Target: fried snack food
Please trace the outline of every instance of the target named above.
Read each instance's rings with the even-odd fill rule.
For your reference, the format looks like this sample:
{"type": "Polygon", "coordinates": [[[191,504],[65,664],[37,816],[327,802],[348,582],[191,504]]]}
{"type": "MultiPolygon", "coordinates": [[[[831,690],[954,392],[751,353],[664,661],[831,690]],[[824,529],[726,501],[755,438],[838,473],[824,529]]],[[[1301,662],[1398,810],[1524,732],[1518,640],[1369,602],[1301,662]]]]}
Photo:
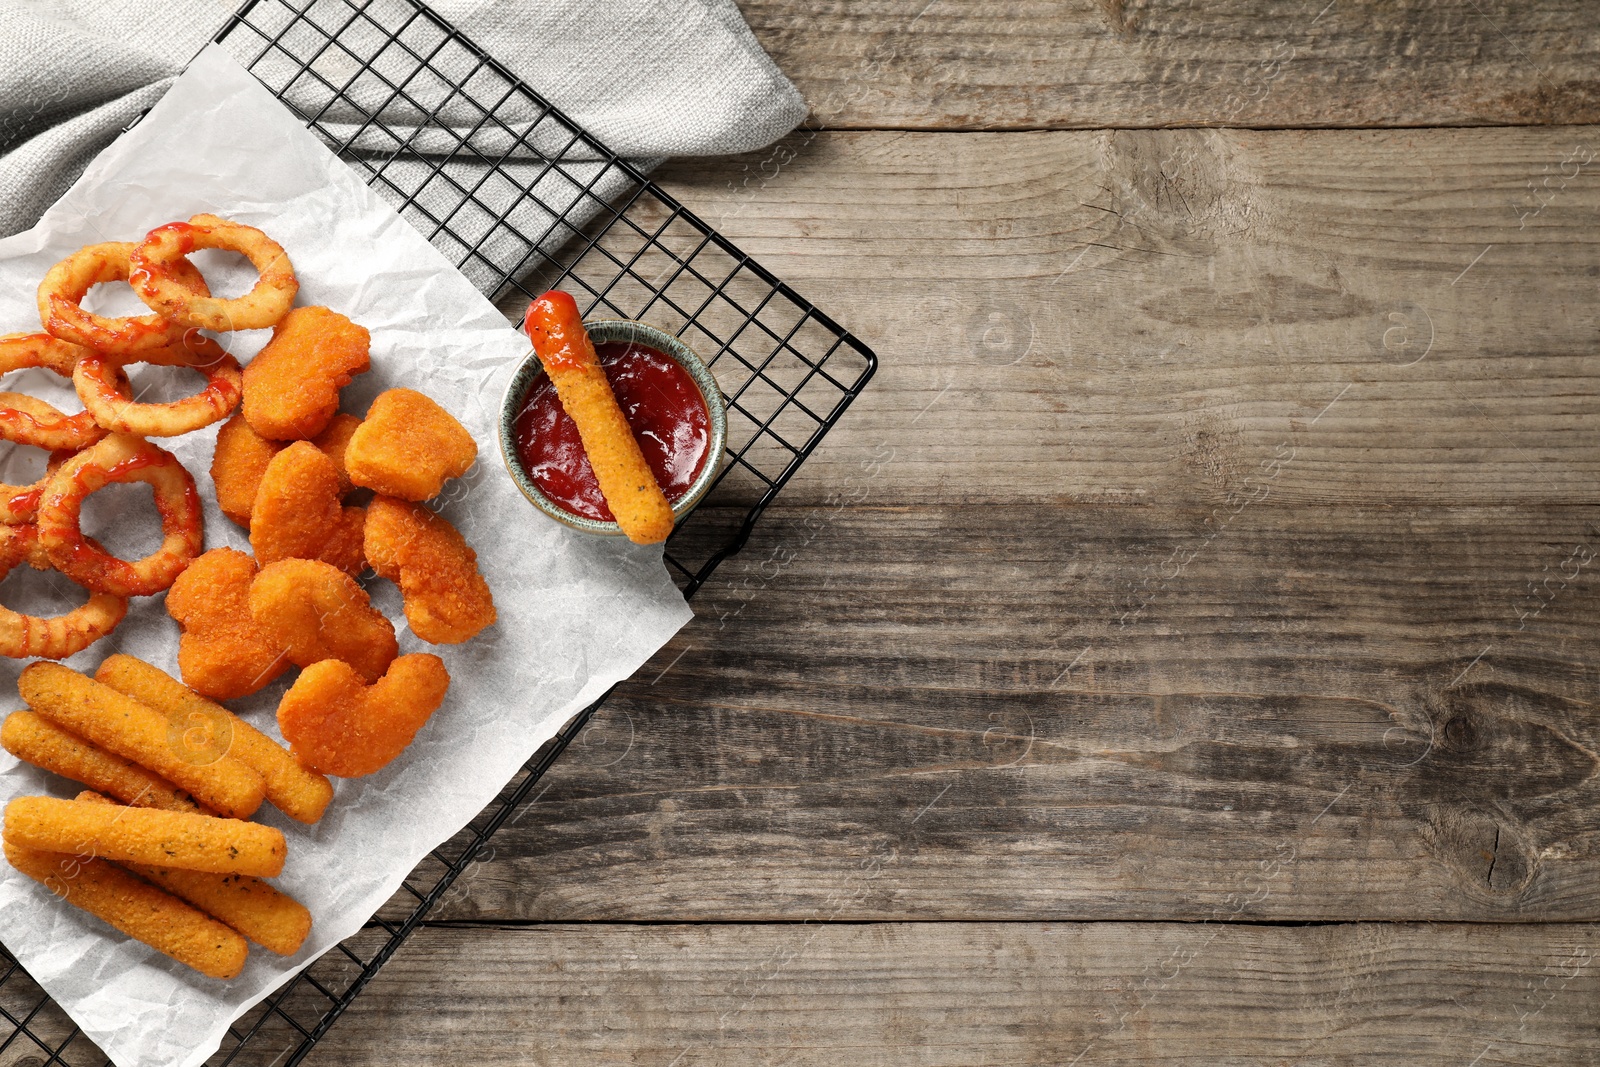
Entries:
{"type": "Polygon", "coordinates": [[[193,332],[181,343],[170,347],[125,354],[92,352],[79,360],[73,373],[74,386],[86,410],[101,427],[112,432],[160,437],[178,436],[220,421],[233,411],[242,397],[242,372],[237,360],[212,339],[193,332]],[[206,378],[206,386],[196,394],[177,401],[162,403],[137,403],[125,371],[126,365],[143,362],[155,365],[183,367],[198,371],[206,378]]]}
{"type": "Polygon", "coordinates": [[[194,731],[188,722],[170,723],[165,714],[58,663],[35,662],[23,670],[18,679],[19,694],[31,709],[104,749],[156,773],[221,814],[236,819],[246,818],[258,809],[264,797],[264,783],[260,773],[228,754],[229,736],[194,731]]]}
{"type": "Polygon", "coordinates": [[[236,414],[219,427],[210,471],[220,509],[230,520],[248,529],[255,496],[262,477],[271,461],[283,447],[280,443],[263,438],[252,429],[242,414],[236,414]]]}
{"type": "Polygon", "coordinates": [[[31,524],[36,520],[38,503],[49,480],[64,462],[76,453],[62,450],[49,453],[45,473],[34,483],[25,486],[0,484],[0,525],[14,525],[31,524]]]}
{"type": "Polygon", "coordinates": [[[94,856],[116,862],[130,862],[216,873],[274,877],[281,873],[286,854],[286,840],[280,830],[244,820],[38,796],[12,798],[4,810],[5,841],[45,851],[94,856]]]}
{"type": "MultiPolygon", "coordinates": [[[[265,439],[255,432],[241,414],[236,414],[219,428],[211,469],[219,505],[224,515],[248,530],[256,492],[270,462],[286,445],[282,442],[265,439]]],[[[356,416],[341,413],[336,415],[323,432],[311,441],[333,461],[338,472],[341,499],[353,489],[344,465],[344,454],[350,436],[361,422],[356,416]]]]}
{"type": "Polygon", "coordinates": [[[470,434],[454,417],[425,395],[412,389],[389,389],[374,399],[363,422],[355,429],[345,453],[345,464],[353,484],[411,501],[427,500],[437,495],[446,480],[463,475],[476,460],[477,448],[470,434]]]}
{"type": "Polygon", "coordinates": [[[339,389],[370,367],[370,334],[365,328],[324,307],[304,307],[291,310],[275,328],[270,342],[254,357],[244,371],[243,414],[258,434],[271,440],[304,440],[316,437],[328,427],[339,407],[339,389]]]}
{"type": "Polygon", "coordinates": [[[475,552],[449,521],[418,504],[380,495],[368,506],[365,530],[365,556],[378,574],[396,583],[403,593],[405,616],[414,634],[434,644],[463,643],[494,622],[497,616],[490,588],[477,568],[475,552]]]}
{"type": "Polygon", "coordinates": [[[139,864],[128,864],[134,872],[225,924],[251,941],[281,956],[291,956],[300,950],[312,927],[312,914],[303,904],[261,879],[244,875],[218,874],[139,864]]]}
{"type": "Polygon", "coordinates": [[[184,683],[200,694],[220,701],[254,694],[290,667],[285,649],[256,624],[249,608],[249,589],[259,569],[251,556],[232,548],[218,548],[201,555],[173,584],[166,597],[166,609],[181,629],[177,660],[184,683]]]}
{"type": "Polygon", "coordinates": [[[165,590],[200,552],[203,538],[201,502],[192,477],[175,456],[139,437],[114,433],[65,462],[47,485],[38,508],[39,539],[53,567],[90,590],[124,597],[150,595],[165,590]],[[80,516],[83,499],[109,483],[141,481],[152,486],[164,533],[163,544],[152,554],[134,563],[114,557],[81,531],[80,516]]]}
{"type": "Polygon", "coordinates": [[[365,568],[361,555],[361,536],[356,527],[364,525],[365,509],[343,507],[340,502],[339,474],[335,462],[310,442],[294,442],[273,457],[261,479],[251,512],[250,543],[261,566],[285,559],[321,559],[354,576],[365,568]]]}
{"type": "Polygon", "coordinates": [[[306,765],[337,777],[358,777],[378,772],[404,750],[442,702],[450,680],[442,660],[432,654],[416,653],[396,658],[385,675],[369,687],[353,667],[339,660],[323,660],[305,669],[279,703],[278,722],[296,757],[306,765]]]}
{"type": "Polygon", "coordinates": [[[94,679],[165,714],[170,722],[202,724],[226,720],[231,728],[229,754],[254,769],[263,778],[265,798],[294,820],[309,824],[319,821],[333,795],[333,787],[325,776],[303,768],[284,747],[224,707],[206,699],[155,666],[126,654],[114,654],[101,663],[94,679]]]}
{"type": "Polygon", "coordinates": [[[36,368],[46,369],[70,381],[77,360],[91,351],[80,345],[68,342],[44,333],[12,333],[0,336],[0,375],[23,369],[36,368]]]}
{"type": "Polygon", "coordinates": [[[19,759],[107,794],[126,804],[174,811],[213,814],[187,793],[144,768],[100,748],[33,711],[21,710],[11,713],[0,727],[0,745],[19,759]]]}
{"type": "MultiPolygon", "coordinates": [[[[110,242],[86,246],[51,268],[45,275],[36,294],[42,324],[50,336],[108,353],[128,354],[156,349],[180,343],[188,332],[185,325],[158,314],[124,318],[109,318],[84,311],[80,302],[95,284],[129,280],[131,268],[130,258],[135,246],[128,242],[110,242]]],[[[200,272],[186,260],[181,260],[172,271],[173,286],[200,297],[209,297],[209,290],[200,272]]]]}
{"type": "MultiPolygon", "coordinates": [[[[0,402],[0,439],[48,449],[74,451],[86,447],[105,435],[106,431],[96,423],[92,414],[86,411],[69,416],[43,401],[29,396],[25,404],[15,400],[24,394],[7,393],[8,402],[0,402]]],[[[70,380],[79,359],[91,353],[87,349],[43,334],[11,334],[0,338],[0,375],[29,368],[44,369],[70,380]]]]}
{"type": "Polygon", "coordinates": [[[637,443],[600,364],[572,296],[555,289],[542,295],[530,305],[525,320],[525,328],[565,411],[574,421],[604,498],[624,534],[636,544],[660,543],[671,533],[674,523],[673,511],[637,443]]]}
{"type": "Polygon", "coordinates": [[[73,451],[90,443],[104,435],[104,430],[98,427],[91,431],[84,422],[85,411],[69,416],[44,400],[22,393],[0,392],[0,439],[58,451],[73,451]]]}
{"type": "Polygon", "coordinates": [[[225,980],[237,977],[247,959],[248,945],[242,935],[134,874],[104,860],[42,851],[8,841],[4,842],[5,858],[14,868],[46,886],[55,895],[101,919],[123,933],[208,976],[225,980]]]}
{"type": "Polygon", "coordinates": [[[208,214],[192,216],[188,223],[176,222],[153,229],[129,254],[128,282],[137,296],[157,314],[186,326],[225,331],[274,327],[290,310],[299,288],[291,262],[282,247],[259,229],[208,214]],[[215,298],[194,288],[184,267],[188,253],[204,248],[218,248],[238,252],[247,258],[261,275],[250,291],[242,297],[227,299],[215,298]]]}
{"type": "Polygon", "coordinates": [[[346,454],[349,441],[363,421],[359,417],[345,413],[336,413],[322,432],[312,439],[314,444],[334,461],[340,477],[341,496],[348,495],[354,487],[346,467],[346,454]]]}
{"type": "MultiPolygon", "coordinates": [[[[258,878],[243,875],[219,874],[130,863],[128,869],[227,925],[250,940],[279,955],[292,955],[300,949],[312,926],[312,915],[302,904],[258,878]]],[[[115,805],[115,801],[87,790],[75,798],[81,802],[115,805]]]]}
{"type": "Polygon", "coordinates": [[[354,667],[368,682],[382,677],[399,651],[393,626],[382,613],[371,607],[368,595],[349,575],[320,560],[286,559],[263,566],[250,588],[249,606],[257,624],[271,639],[285,646],[290,661],[304,668],[326,659],[340,660],[354,667]]]}
{"type": "MultiPolygon", "coordinates": [[[[93,593],[84,604],[62,615],[49,618],[22,614],[0,604],[0,654],[10,658],[42,657],[48,659],[60,659],[75,654],[111,632],[127,614],[127,598],[109,593],[93,593]]],[[[0,581],[19,564],[26,562],[40,571],[50,568],[39,541],[36,525],[0,525],[0,581]]]]}
{"type": "Polygon", "coordinates": [[[319,558],[353,577],[361,575],[368,567],[364,549],[365,537],[366,507],[342,507],[339,521],[323,548],[319,558]]]}

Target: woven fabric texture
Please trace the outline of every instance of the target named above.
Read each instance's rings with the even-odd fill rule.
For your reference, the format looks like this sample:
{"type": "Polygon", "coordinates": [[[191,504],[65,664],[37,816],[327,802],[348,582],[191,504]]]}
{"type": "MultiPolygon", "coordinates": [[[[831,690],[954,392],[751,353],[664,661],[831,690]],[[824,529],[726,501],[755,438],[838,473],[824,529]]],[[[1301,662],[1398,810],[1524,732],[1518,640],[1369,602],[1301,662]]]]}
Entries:
{"type": "MultiPolygon", "coordinates": [[[[501,63],[619,153],[648,166],[666,156],[730,154],[758,149],[790,131],[807,113],[803,99],[759,46],[732,0],[437,0],[430,6],[501,63]]],[[[219,30],[236,6],[236,0],[9,0],[0,7],[0,237],[24,230],[78,177],[86,163],[162,95],[190,57],[219,30]]],[[[426,153],[428,139],[418,138],[413,149],[426,153]]],[[[336,7],[343,0],[316,0],[336,7]]]]}

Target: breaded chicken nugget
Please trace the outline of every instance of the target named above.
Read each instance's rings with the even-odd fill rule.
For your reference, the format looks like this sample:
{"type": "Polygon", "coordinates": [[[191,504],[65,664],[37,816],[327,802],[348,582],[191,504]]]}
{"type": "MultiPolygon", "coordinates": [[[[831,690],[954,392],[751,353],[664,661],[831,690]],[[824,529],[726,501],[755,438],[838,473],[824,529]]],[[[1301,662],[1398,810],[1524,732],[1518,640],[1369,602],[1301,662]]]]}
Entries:
{"type": "MultiPolygon", "coordinates": [[[[256,492],[270,462],[285,446],[283,442],[267,440],[256,433],[241,415],[235,415],[219,429],[211,470],[219,505],[225,516],[248,530],[256,492]]],[[[344,467],[344,454],[350,438],[362,421],[355,416],[341,413],[312,442],[334,462],[339,478],[341,497],[347,496],[354,488],[344,467]]]]}
{"type": "Polygon", "coordinates": [[[275,327],[271,339],[243,370],[243,415],[258,435],[271,440],[307,440],[323,432],[339,408],[339,389],[370,367],[370,334],[365,328],[324,307],[293,308],[275,327]]]}
{"type": "Polygon", "coordinates": [[[197,692],[217,700],[233,699],[258,691],[291,666],[285,648],[256,623],[249,609],[249,589],[257,574],[257,565],[249,555],[231,548],[218,548],[203,554],[175,581],[166,598],[166,609],[182,630],[177,658],[182,681],[197,692]]]}
{"type": "Polygon", "coordinates": [[[446,480],[465,474],[477,457],[477,446],[466,429],[444,409],[420,392],[408,389],[391,389],[379,395],[373,402],[363,423],[354,431],[344,457],[353,484],[414,502],[436,497],[446,480]]]}
{"type": "Polygon", "coordinates": [[[306,668],[285,695],[278,709],[278,723],[295,756],[308,766],[337,777],[359,777],[377,772],[402,752],[442,702],[450,680],[442,659],[421,652],[397,658],[383,677],[369,687],[349,664],[329,659],[306,668]]]}
{"type": "Polygon", "coordinates": [[[286,447],[271,460],[258,488],[251,515],[250,538],[257,560],[263,566],[285,559],[321,559],[353,575],[364,569],[355,529],[364,523],[364,509],[343,507],[340,503],[339,473],[335,462],[310,442],[297,442],[286,447]]]}
{"type": "Polygon", "coordinates": [[[365,526],[368,509],[360,507],[342,507],[339,520],[322,548],[319,558],[351,576],[358,576],[368,568],[364,548],[365,526]]]}
{"type": "Polygon", "coordinates": [[[339,474],[341,485],[341,495],[348,495],[354,487],[350,480],[346,466],[345,455],[350,439],[363,421],[356,416],[344,413],[335,415],[326,428],[312,440],[314,444],[334,461],[339,474]]]}
{"type": "Polygon", "coordinates": [[[329,564],[314,560],[288,559],[264,566],[252,585],[248,602],[257,623],[275,640],[287,647],[289,660],[304,668],[326,659],[344,660],[369,681],[381,678],[399,651],[393,626],[382,613],[371,607],[367,593],[348,575],[329,564]]]}
{"type": "Polygon", "coordinates": [[[379,575],[397,583],[403,593],[405,614],[414,634],[431,643],[451,644],[465,642],[497,619],[491,591],[477,567],[475,553],[449,521],[418,504],[380,495],[369,505],[365,530],[365,555],[379,575]]]}
{"type": "Polygon", "coordinates": [[[219,428],[210,471],[219,506],[227,518],[247,529],[257,488],[271,460],[283,447],[279,442],[267,440],[256,433],[241,415],[235,415],[219,428]]]}

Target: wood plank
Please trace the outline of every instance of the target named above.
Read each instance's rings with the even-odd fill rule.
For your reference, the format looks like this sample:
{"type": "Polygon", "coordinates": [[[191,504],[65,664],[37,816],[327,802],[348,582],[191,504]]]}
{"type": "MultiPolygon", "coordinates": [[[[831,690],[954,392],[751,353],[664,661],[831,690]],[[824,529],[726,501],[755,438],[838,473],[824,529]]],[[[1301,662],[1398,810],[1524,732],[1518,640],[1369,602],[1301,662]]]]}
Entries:
{"type": "Polygon", "coordinates": [[[1530,922],[1600,917],[1600,720],[1594,689],[1600,669],[1600,531],[1592,508],[1275,508],[1244,503],[1236,513],[1108,506],[779,508],[696,603],[698,618],[612,699],[598,721],[441,905],[439,917],[548,920],[1173,919],[1408,919],[1530,922]],[[1268,867],[1277,872],[1258,892],[1240,893],[1268,867]]]}
{"type": "Polygon", "coordinates": [[[423,929],[399,954],[319,1047],[313,1062],[322,1065],[464,1063],[487,1064],[787,1065],[856,1063],[954,1067],[958,1065],[1211,1063],[1268,1067],[1285,1064],[1590,1065],[1600,1063],[1600,1026],[1593,1008],[1600,993],[1600,932],[1593,926],[1517,927],[1350,925],[1276,928],[1206,924],[911,924],[805,926],[560,926],[528,928],[423,929]]]}
{"type": "Polygon", "coordinates": [[[1595,122],[1600,115],[1600,41],[1592,8],[1580,0],[1297,0],[1291,3],[1233,0],[1202,4],[1115,0],[1036,0],[997,7],[977,0],[875,0],[798,5],[788,0],[739,0],[757,37],[806,96],[815,124],[827,127],[948,129],[1222,126],[1433,126],[1595,122]]]}
{"type": "Polygon", "coordinates": [[[884,363],[877,380],[794,481],[786,500],[814,504],[864,491],[874,504],[1021,502],[1214,505],[1276,463],[1268,505],[1383,506],[1408,501],[1437,505],[1596,501],[1600,477],[1600,370],[1595,276],[1600,275],[1600,132],[1581,128],[1399,131],[1161,131],[1013,134],[834,133],[792,139],[793,157],[771,177],[740,187],[743,162],[674,162],[661,171],[666,187],[875,348],[884,363]]]}

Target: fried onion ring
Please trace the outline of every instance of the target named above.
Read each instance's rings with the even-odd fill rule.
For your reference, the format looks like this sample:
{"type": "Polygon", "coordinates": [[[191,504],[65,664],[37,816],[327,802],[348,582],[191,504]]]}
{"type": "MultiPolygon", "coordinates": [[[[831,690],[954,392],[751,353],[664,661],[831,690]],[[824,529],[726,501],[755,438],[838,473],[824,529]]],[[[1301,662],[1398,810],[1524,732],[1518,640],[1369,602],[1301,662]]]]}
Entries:
{"type": "MultiPolygon", "coordinates": [[[[127,598],[100,592],[92,594],[86,603],[60,616],[45,618],[17,613],[0,604],[0,655],[12,658],[42,657],[49,659],[62,659],[77,653],[111,632],[123,619],[127,610],[127,598]]],[[[32,525],[0,526],[0,581],[24,561],[37,569],[48,569],[48,562],[40,549],[36,527],[32,525]]]]}
{"type": "Polygon", "coordinates": [[[43,476],[29,486],[0,484],[0,525],[10,526],[35,522],[39,501],[46,485],[62,464],[72,456],[74,452],[62,450],[51,453],[43,476]]]}
{"type": "Polygon", "coordinates": [[[242,371],[237,360],[212,339],[193,332],[183,343],[167,348],[124,355],[94,352],[79,360],[73,373],[73,381],[83,405],[101,427],[113,432],[153,437],[177,436],[227,418],[242,398],[242,371]],[[137,403],[124,369],[129,363],[187,367],[204,374],[207,384],[198,394],[167,403],[137,403]]]}
{"type": "Polygon", "coordinates": [[[142,438],[114,433],[63,464],[44,489],[38,512],[39,539],[53,568],[92,591],[126,597],[149,595],[164,591],[202,550],[203,536],[201,502],[193,478],[176,457],[142,438]],[[152,486],[164,533],[163,543],[153,554],[134,562],[118,559],[81,531],[81,509],[84,499],[109,483],[141,481],[152,486]]]}
{"type": "Polygon", "coordinates": [[[84,347],[53,337],[46,333],[14,333],[0,336],[0,375],[27,368],[44,368],[66,378],[71,378],[77,360],[89,352],[84,347]]]}
{"type": "MultiPolygon", "coordinates": [[[[43,401],[28,397],[26,402],[9,403],[0,401],[0,438],[53,451],[82,449],[105,435],[88,411],[69,416],[43,401]]],[[[27,368],[41,368],[70,379],[80,358],[91,354],[90,350],[43,334],[11,334],[0,338],[0,375],[27,368]]],[[[3,394],[12,399],[22,394],[3,394]]]]}
{"type": "MultiPolygon", "coordinates": [[[[136,246],[129,242],[107,242],[84,247],[48,270],[38,289],[37,300],[41,321],[47,333],[62,340],[107,352],[130,353],[147,351],[179,343],[189,328],[157,314],[134,317],[107,318],[84,310],[80,302],[95,284],[129,280],[131,255],[136,246]]],[[[197,298],[211,295],[201,273],[186,260],[171,270],[172,285],[190,292],[197,298]]]]}
{"type": "Polygon", "coordinates": [[[70,416],[44,401],[26,394],[6,392],[0,395],[0,439],[56,451],[76,451],[103,437],[105,433],[86,412],[70,416]]]}
{"type": "Polygon", "coordinates": [[[192,217],[188,223],[175,222],[152,230],[130,254],[129,284],[142,301],[161,315],[186,325],[221,331],[267,328],[276,325],[292,307],[299,286],[291,263],[283,248],[260,230],[206,213],[192,217]],[[242,297],[226,299],[199,294],[187,285],[180,265],[188,254],[201,248],[219,248],[240,253],[248,259],[261,275],[253,288],[242,297]]]}

